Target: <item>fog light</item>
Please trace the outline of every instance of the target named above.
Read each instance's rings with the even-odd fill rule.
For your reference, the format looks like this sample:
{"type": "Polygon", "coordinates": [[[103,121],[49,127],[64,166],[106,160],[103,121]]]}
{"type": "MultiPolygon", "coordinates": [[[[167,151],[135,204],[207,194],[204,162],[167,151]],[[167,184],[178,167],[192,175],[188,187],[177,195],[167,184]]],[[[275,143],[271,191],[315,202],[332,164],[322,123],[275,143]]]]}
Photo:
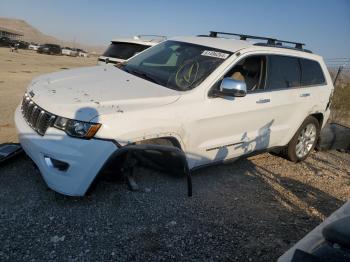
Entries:
{"type": "Polygon", "coordinates": [[[46,165],[51,168],[55,168],[59,170],[60,171],[65,171],[69,168],[69,164],[65,162],[59,160],[46,156],[44,158],[46,165]]]}

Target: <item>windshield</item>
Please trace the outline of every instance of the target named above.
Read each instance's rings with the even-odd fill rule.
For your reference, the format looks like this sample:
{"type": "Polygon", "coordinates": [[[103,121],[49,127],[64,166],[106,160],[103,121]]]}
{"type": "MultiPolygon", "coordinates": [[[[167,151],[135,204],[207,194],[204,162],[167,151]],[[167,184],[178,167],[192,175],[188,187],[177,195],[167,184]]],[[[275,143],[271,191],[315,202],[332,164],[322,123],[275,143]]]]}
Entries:
{"type": "Polygon", "coordinates": [[[143,78],[161,85],[165,87],[181,91],[191,90],[197,86],[208,76],[224,61],[233,53],[227,51],[219,50],[214,48],[187,43],[174,41],[165,41],[131,59],[122,66],[121,69],[127,72],[143,78]]]}
{"type": "Polygon", "coordinates": [[[103,56],[121,59],[126,60],[138,53],[148,48],[149,46],[142,45],[138,44],[121,42],[112,42],[107,49],[103,54],[103,56]]]}

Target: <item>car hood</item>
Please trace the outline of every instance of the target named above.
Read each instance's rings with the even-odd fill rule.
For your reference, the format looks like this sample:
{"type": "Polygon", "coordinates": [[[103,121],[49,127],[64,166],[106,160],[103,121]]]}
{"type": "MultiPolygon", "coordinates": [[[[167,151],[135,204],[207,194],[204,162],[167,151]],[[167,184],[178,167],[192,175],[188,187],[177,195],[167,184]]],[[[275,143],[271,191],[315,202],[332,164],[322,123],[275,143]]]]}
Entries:
{"type": "Polygon", "coordinates": [[[152,107],[158,107],[175,102],[179,98],[180,93],[130,74],[123,71],[115,67],[107,66],[96,66],[62,71],[41,76],[33,80],[28,88],[27,93],[31,95],[33,100],[37,105],[51,113],[68,118],[85,121],[89,121],[98,115],[125,113],[136,110],[140,110],[152,107]]]}

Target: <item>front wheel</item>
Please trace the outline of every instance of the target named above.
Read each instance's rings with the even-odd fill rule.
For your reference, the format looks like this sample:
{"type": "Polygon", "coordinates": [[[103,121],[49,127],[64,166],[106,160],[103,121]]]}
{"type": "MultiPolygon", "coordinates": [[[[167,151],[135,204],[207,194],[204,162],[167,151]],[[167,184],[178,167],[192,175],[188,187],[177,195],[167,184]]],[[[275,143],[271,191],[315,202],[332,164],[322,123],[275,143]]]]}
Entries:
{"type": "Polygon", "coordinates": [[[298,162],[303,160],[307,158],[310,153],[312,152],[316,145],[319,135],[320,129],[320,125],[317,119],[309,115],[305,120],[301,126],[291,140],[287,146],[284,153],[289,160],[293,162],[298,162]]]}

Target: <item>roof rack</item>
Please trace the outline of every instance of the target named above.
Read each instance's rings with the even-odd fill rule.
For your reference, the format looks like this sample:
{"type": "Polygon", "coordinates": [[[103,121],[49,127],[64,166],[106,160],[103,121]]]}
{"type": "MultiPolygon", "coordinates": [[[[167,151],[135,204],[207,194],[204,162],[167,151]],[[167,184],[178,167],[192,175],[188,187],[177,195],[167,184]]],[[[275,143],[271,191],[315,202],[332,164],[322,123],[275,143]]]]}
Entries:
{"type": "Polygon", "coordinates": [[[243,34],[231,33],[224,32],[210,31],[210,33],[208,37],[218,37],[218,35],[224,35],[239,36],[241,41],[242,40],[253,39],[265,40],[268,42],[266,43],[256,43],[255,45],[269,46],[274,47],[286,48],[291,49],[295,49],[308,52],[312,52],[311,51],[303,49],[304,43],[296,42],[281,40],[275,38],[267,37],[256,36],[243,34]],[[283,46],[282,43],[290,44],[294,44],[295,46],[294,48],[286,46],[283,46]]]}

